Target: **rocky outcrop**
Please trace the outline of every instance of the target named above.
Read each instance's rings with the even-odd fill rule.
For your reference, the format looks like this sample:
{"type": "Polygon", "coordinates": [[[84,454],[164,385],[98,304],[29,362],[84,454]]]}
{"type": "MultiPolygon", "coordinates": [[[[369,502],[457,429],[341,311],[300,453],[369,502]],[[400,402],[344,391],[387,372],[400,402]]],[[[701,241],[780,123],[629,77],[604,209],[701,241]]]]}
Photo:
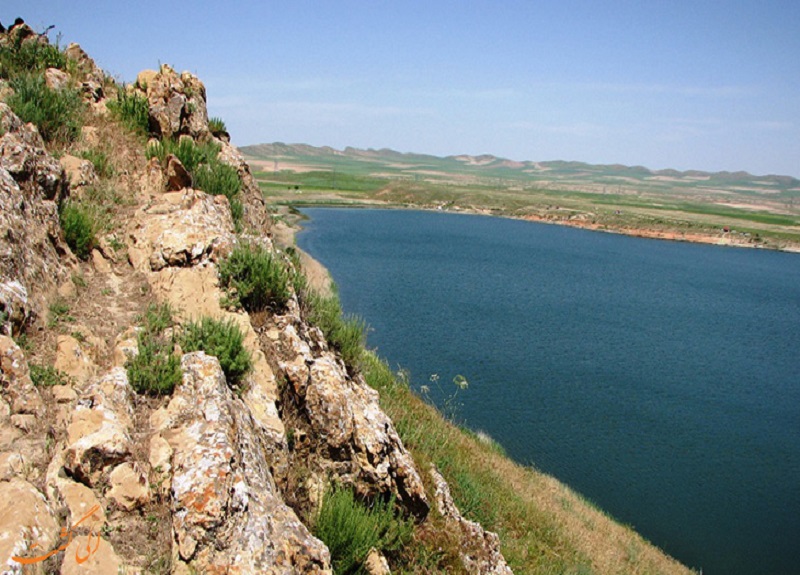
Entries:
{"type": "Polygon", "coordinates": [[[360,379],[350,377],[343,363],[329,350],[318,329],[306,329],[306,340],[300,336],[297,327],[303,325],[299,318],[290,314],[278,320],[282,330],[280,335],[285,357],[280,364],[288,380],[286,404],[296,405],[309,427],[309,432],[321,440],[318,464],[324,469],[334,471],[339,479],[354,486],[358,494],[365,498],[393,494],[405,509],[420,519],[426,516],[429,506],[422,481],[392,422],[380,408],[378,393],[360,379]]]}
{"type": "Polygon", "coordinates": [[[146,94],[150,108],[150,131],[160,137],[169,138],[184,134],[200,139],[210,138],[206,101],[206,90],[202,82],[188,71],[178,75],[169,65],[162,65],[159,71],[147,71],[140,73],[137,79],[137,87],[146,94]]]}
{"type": "Polygon", "coordinates": [[[200,572],[234,569],[243,573],[330,573],[330,556],[325,546],[311,535],[292,510],[282,502],[270,474],[259,432],[243,403],[231,393],[217,359],[199,352],[185,355],[182,360],[183,382],[177,389],[157,430],[167,441],[172,451],[171,465],[173,470],[171,497],[174,536],[179,558],[200,572]]]}
{"type": "Polygon", "coordinates": [[[129,258],[136,269],[156,271],[173,266],[190,266],[210,261],[215,261],[230,250],[235,240],[233,223],[227,199],[223,196],[211,196],[200,191],[188,189],[183,191],[161,194],[151,203],[143,207],[133,220],[129,235],[130,239],[129,258]]]}
{"type": "Polygon", "coordinates": [[[455,526],[461,533],[460,556],[466,571],[471,575],[513,575],[513,572],[507,564],[500,550],[500,542],[497,534],[486,530],[478,523],[468,520],[463,517],[453,501],[448,484],[438,470],[433,465],[430,470],[430,474],[435,486],[434,496],[438,510],[448,523],[455,526]]]}
{"type": "Polygon", "coordinates": [[[43,141],[35,127],[20,120],[5,103],[0,102],[0,199],[0,318],[5,319],[4,333],[18,333],[25,324],[42,315],[45,296],[67,277],[67,268],[63,256],[70,253],[61,235],[57,206],[66,189],[61,164],[46,152],[43,141]]]}

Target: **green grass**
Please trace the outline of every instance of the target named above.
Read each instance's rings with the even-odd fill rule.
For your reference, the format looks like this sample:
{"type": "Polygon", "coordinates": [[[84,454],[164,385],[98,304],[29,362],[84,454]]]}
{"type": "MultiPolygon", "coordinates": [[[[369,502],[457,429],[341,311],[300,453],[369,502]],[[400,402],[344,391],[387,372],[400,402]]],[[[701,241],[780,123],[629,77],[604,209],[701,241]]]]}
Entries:
{"type": "Polygon", "coordinates": [[[173,327],[172,310],[168,304],[150,304],[142,317],[143,328],[137,336],[138,354],[129,360],[126,365],[130,384],[137,393],[158,396],[171,394],[182,378],[179,357],[173,353],[175,338],[165,334],[166,329],[173,327]]]}
{"type": "Polygon", "coordinates": [[[188,322],[184,327],[180,340],[182,349],[186,353],[196,351],[203,351],[218,358],[228,384],[232,388],[239,388],[244,377],[252,369],[252,359],[251,355],[244,346],[244,337],[238,325],[232,320],[224,321],[202,316],[201,320],[188,322]]]}
{"type": "Polygon", "coordinates": [[[84,104],[80,94],[77,90],[70,88],[55,90],[47,88],[43,75],[23,74],[11,79],[10,84],[14,93],[6,100],[12,111],[24,121],[35,124],[44,140],[51,143],[68,144],[76,139],[83,124],[84,104]]]}
{"type": "Polygon", "coordinates": [[[128,92],[124,86],[120,86],[117,91],[117,98],[108,101],[107,106],[112,115],[119,121],[129,130],[135,133],[143,135],[147,134],[149,130],[149,105],[147,97],[137,92],[128,92]]]}
{"type": "Polygon", "coordinates": [[[321,329],[328,341],[341,355],[345,363],[352,368],[359,368],[366,339],[366,325],[363,319],[353,315],[343,315],[339,298],[335,292],[330,296],[322,296],[315,292],[308,293],[304,301],[307,320],[321,329]]]}
{"type": "Polygon", "coordinates": [[[94,148],[79,152],[79,157],[80,157],[91,162],[98,177],[105,179],[111,178],[115,173],[109,157],[107,153],[99,149],[94,148]]]}
{"type": "Polygon", "coordinates": [[[227,290],[230,298],[239,303],[246,311],[253,312],[269,308],[276,310],[283,309],[291,295],[291,277],[284,262],[261,244],[239,243],[232,251],[229,256],[219,262],[220,285],[227,290]]]}
{"type": "Polygon", "coordinates": [[[0,78],[10,79],[20,75],[32,73],[36,74],[44,72],[48,68],[55,68],[66,71],[67,65],[67,58],[58,47],[33,40],[11,43],[4,45],[0,45],[0,78]]]}
{"type": "Polygon", "coordinates": [[[38,387],[50,387],[58,385],[70,385],[71,379],[63,372],[54,368],[53,366],[46,366],[30,363],[29,366],[30,377],[33,384],[38,387]]]}
{"type": "Polygon", "coordinates": [[[358,501],[348,488],[334,488],[326,493],[319,513],[315,520],[313,531],[328,547],[331,553],[333,569],[337,575],[363,573],[363,564],[370,550],[374,548],[385,553],[397,552],[410,541],[413,530],[413,522],[398,517],[395,512],[394,500],[383,502],[379,500],[369,503],[358,501]]]}
{"type": "Polygon", "coordinates": [[[91,205],[72,201],[66,201],[61,206],[59,213],[61,227],[64,233],[65,241],[78,258],[87,260],[96,243],[96,233],[98,229],[96,210],[91,205]]]}

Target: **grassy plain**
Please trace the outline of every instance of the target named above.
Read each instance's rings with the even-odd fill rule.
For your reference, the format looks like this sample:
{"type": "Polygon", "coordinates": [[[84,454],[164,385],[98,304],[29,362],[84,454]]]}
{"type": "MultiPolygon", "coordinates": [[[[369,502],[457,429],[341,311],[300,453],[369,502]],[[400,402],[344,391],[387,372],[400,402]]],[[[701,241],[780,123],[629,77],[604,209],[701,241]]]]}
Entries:
{"type": "Polygon", "coordinates": [[[592,165],[575,162],[517,162],[491,156],[452,156],[447,158],[382,150],[333,149],[302,145],[266,144],[242,148],[268,201],[277,205],[338,205],[404,207],[474,212],[548,222],[647,237],[800,251],[800,180],[785,176],[754,176],[744,172],[652,171],[645,168],[616,165],[592,165]]]}

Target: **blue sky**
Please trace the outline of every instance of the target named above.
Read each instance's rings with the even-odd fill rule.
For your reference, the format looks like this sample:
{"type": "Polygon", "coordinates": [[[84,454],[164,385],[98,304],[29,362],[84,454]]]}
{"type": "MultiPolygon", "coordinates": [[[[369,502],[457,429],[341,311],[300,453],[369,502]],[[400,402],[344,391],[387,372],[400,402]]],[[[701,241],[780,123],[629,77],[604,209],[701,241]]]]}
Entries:
{"type": "Polygon", "coordinates": [[[7,25],[18,15],[38,30],[55,23],[63,44],[75,40],[110,74],[125,82],[134,80],[138,71],[165,63],[195,73],[206,84],[210,114],[224,119],[236,145],[278,141],[337,147],[386,148],[440,155],[489,153],[517,160],[564,160],[642,165],[655,169],[746,170],[756,174],[800,175],[800,1],[749,1],[465,1],[461,2],[417,1],[294,0],[250,2],[139,2],[2,0],[0,22],[7,25]]]}

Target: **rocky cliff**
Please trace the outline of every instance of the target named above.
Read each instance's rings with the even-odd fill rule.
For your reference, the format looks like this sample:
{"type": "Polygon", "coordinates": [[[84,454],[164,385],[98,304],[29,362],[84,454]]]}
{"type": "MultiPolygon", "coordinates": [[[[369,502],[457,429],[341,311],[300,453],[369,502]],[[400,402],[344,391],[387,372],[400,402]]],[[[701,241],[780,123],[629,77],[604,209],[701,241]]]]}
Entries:
{"type": "MultiPolygon", "coordinates": [[[[461,570],[468,573],[511,573],[499,551],[498,537],[460,516],[444,478],[435,469],[421,468],[404,446],[393,423],[380,407],[378,394],[305,316],[303,294],[291,288],[286,302],[250,315],[230,302],[230,294],[220,282],[219,264],[241,243],[261,245],[295,275],[296,262],[272,244],[269,211],[244,159],[219,126],[209,126],[204,85],[197,77],[165,67],[140,74],[134,86],[118,86],[74,43],[64,50],[64,65],[42,68],[49,90],[74,90],[82,97],[82,127],[73,138],[45,140],[36,124],[23,122],[7,103],[0,102],[0,490],[0,563],[3,573],[332,573],[331,551],[309,529],[331,487],[351,490],[359,502],[391,501],[397,515],[422,530],[433,514],[449,526],[463,551],[461,570]],[[208,316],[238,327],[252,363],[242,382],[233,386],[217,357],[202,350],[184,354],[178,343],[169,351],[179,362],[180,380],[171,393],[137,393],[130,379],[131,360],[144,352],[144,312],[152,306],[168,304],[175,321],[163,332],[179,333],[187,322],[208,316]],[[231,168],[239,183],[236,195],[212,195],[197,185],[197,178],[173,153],[161,158],[147,150],[170,142],[212,147],[215,161],[231,168]],[[102,221],[82,255],[65,236],[63,207],[85,201],[102,221]],[[130,129],[112,111],[123,102],[146,102],[146,135],[130,129]]],[[[0,35],[0,48],[12,56],[47,44],[47,39],[20,23],[0,35]]],[[[18,86],[7,68],[0,87],[3,101],[12,101],[18,86]]],[[[367,568],[374,573],[388,573],[388,559],[373,551],[367,568]]]]}

